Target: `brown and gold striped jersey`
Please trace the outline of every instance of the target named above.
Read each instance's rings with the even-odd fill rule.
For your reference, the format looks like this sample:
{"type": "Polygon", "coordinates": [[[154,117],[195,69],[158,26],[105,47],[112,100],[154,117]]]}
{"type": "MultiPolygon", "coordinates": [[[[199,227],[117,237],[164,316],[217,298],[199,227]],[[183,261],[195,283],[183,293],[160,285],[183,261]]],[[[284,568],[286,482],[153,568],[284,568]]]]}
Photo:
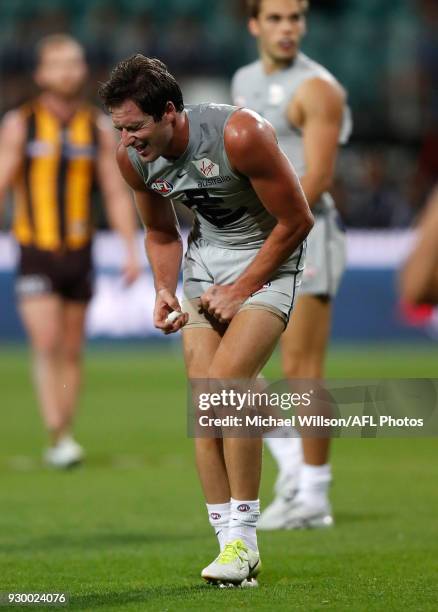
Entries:
{"type": "Polygon", "coordinates": [[[23,164],[15,182],[14,232],[20,245],[32,246],[44,250],[75,249],[82,248],[90,242],[92,230],[91,215],[91,202],[95,176],[96,158],[98,146],[96,122],[98,111],[89,105],[82,106],[67,123],[62,123],[37,100],[25,105],[20,109],[26,119],[27,135],[23,164]]]}

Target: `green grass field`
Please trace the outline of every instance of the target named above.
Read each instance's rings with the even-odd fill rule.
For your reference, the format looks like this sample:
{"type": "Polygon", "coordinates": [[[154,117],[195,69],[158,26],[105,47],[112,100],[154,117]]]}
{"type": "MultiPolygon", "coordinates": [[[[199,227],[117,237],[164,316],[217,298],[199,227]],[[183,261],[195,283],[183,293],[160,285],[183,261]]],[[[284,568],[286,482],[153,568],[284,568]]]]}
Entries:
{"type": "MultiPolygon", "coordinates": [[[[178,345],[171,348],[89,349],[86,361],[86,380],[77,432],[89,455],[85,467],[65,473],[48,472],[40,463],[41,450],[45,442],[28,378],[28,367],[25,350],[11,348],[0,352],[1,411],[0,434],[0,591],[41,592],[69,592],[71,599],[68,609],[85,611],[160,610],[286,610],[417,611],[438,609],[438,496],[437,441],[432,439],[343,439],[335,441],[333,451],[335,481],[332,493],[337,527],[327,531],[262,533],[259,537],[264,567],[258,590],[217,590],[202,584],[198,572],[216,555],[216,543],[211,531],[193,465],[192,443],[185,435],[185,383],[178,345]]],[[[436,349],[432,348],[363,348],[332,350],[328,375],[339,377],[437,377],[436,349]]],[[[274,475],[273,462],[266,453],[261,501],[268,502],[274,475]]],[[[272,359],[266,374],[279,377],[278,358],[272,359]]]]}

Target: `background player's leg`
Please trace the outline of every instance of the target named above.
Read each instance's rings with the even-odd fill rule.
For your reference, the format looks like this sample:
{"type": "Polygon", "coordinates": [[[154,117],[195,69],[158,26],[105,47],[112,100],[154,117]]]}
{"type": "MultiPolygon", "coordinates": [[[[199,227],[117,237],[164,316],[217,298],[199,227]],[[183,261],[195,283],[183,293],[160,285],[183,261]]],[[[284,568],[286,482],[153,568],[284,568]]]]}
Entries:
{"type": "MultiPolygon", "coordinates": [[[[325,357],[330,332],[331,314],[331,303],[329,299],[310,295],[303,295],[298,298],[292,320],[281,341],[284,375],[290,379],[323,378],[325,357]]],[[[297,493],[286,516],[288,527],[316,526],[329,526],[333,523],[328,495],[328,491],[331,480],[331,470],[329,460],[330,437],[302,437],[303,463],[300,468],[299,472],[297,493]]]]}
{"type": "Polygon", "coordinates": [[[62,336],[60,356],[61,362],[61,396],[60,409],[63,416],[64,430],[68,432],[71,428],[74,415],[77,405],[78,396],[81,382],[82,366],[82,351],[84,336],[85,320],[87,304],[85,303],[69,301],[64,301],[62,311],[62,336]]]}
{"type": "Polygon", "coordinates": [[[60,298],[54,295],[43,295],[43,296],[23,298],[19,303],[19,310],[32,347],[32,361],[34,381],[43,418],[45,425],[51,436],[55,444],[64,433],[64,421],[61,409],[60,392],[60,353],[62,330],[62,302],[60,298]]]}
{"type": "MultiPolygon", "coordinates": [[[[327,346],[330,332],[331,316],[331,300],[310,295],[303,295],[298,298],[291,322],[283,335],[281,343],[283,371],[286,378],[291,379],[310,378],[321,379],[324,375],[324,366],[327,346]]],[[[327,463],[330,443],[330,438],[302,438],[304,462],[310,465],[322,465],[327,463]]]]}
{"type": "Polygon", "coordinates": [[[281,339],[282,359],[283,370],[287,378],[322,378],[324,371],[325,354],[330,331],[331,315],[331,301],[325,298],[311,295],[302,295],[298,297],[291,321],[281,339]]]}
{"type": "MultiPolygon", "coordinates": [[[[292,431],[277,432],[278,437],[265,436],[265,441],[278,465],[279,473],[275,486],[275,498],[264,511],[259,522],[259,529],[282,529],[288,525],[288,516],[298,491],[309,486],[313,488],[312,479],[315,469],[324,472],[324,486],[327,490],[330,479],[330,470],[328,459],[330,439],[326,438],[310,438],[291,437],[292,431]]],[[[303,295],[298,298],[291,320],[281,340],[283,371],[287,379],[322,378],[324,369],[325,353],[330,331],[331,305],[329,300],[309,295],[303,295]]],[[[326,506],[329,501],[325,495],[326,506]]]]}

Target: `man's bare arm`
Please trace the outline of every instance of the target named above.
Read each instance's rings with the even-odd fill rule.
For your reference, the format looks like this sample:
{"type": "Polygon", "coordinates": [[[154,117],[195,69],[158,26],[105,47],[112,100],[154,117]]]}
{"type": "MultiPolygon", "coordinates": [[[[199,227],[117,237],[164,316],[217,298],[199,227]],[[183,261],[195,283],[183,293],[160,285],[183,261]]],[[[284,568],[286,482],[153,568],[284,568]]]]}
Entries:
{"type": "Polygon", "coordinates": [[[256,193],[267,210],[278,222],[264,243],[256,257],[234,284],[235,289],[246,298],[268,281],[281,264],[293,253],[306,237],[313,225],[313,218],[297,177],[289,161],[278,146],[274,130],[271,125],[250,111],[243,109],[238,111],[230,118],[225,131],[225,144],[227,153],[231,163],[236,170],[248,177],[256,193]]]}
{"type": "Polygon", "coordinates": [[[404,265],[400,277],[400,287],[402,298],[410,303],[417,304],[425,303],[438,304],[438,187],[432,195],[419,225],[417,242],[404,265]]]}
{"type": "Polygon", "coordinates": [[[165,319],[171,310],[182,310],[175,295],[181,265],[183,250],[182,241],[179,233],[177,220],[171,201],[164,198],[148,189],[141,178],[132,166],[125,148],[120,144],[117,153],[117,159],[122,176],[134,192],[137,209],[145,230],[145,249],[152,269],[157,296],[154,317],[154,324],[166,333],[170,333],[176,331],[186,323],[188,319],[187,314],[179,318],[172,324],[166,324],[165,319]]]}
{"type": "Polygon", "coordinates": [[[4,118],[0,127],[0,224],[3,214],[3,202],[7,191],[13,182],[23,161],[24,148],[26,137],[26,126],[25,121],[22,115],[19,111],[10,111],[4,118]]]}
{"type": "Polygon", "coordinates": [[[316,78],[307,81],[300,87],[288,111],[288,119],[302,130],[306,170],[300,181],[310,207],[317,203],[322,194],[331,187],[334,175],[345,102],[345,92],[335,80],[316,78]]]}
{"type": "Polygon", "coordinates": [[[116,163],[115,158],[116,142],[112,127],[103,114],[98,120],[98,127],[99,149],[97,159],[97,174],[109,223],[114,230],[118,232],[125,244],[127,258],[124,267],[125,277],[128,283],[134,281],[140,272],[135,239],[137,227],[135,211],[131,195],[125,185],[116,163]]]}

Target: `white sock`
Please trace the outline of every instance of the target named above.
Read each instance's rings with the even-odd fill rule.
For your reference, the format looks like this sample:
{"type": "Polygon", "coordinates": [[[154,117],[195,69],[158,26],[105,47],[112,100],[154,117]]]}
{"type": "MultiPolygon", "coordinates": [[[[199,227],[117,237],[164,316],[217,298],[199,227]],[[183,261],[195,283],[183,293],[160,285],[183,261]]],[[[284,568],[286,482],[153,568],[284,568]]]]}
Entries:
{"type": "Polygon", "coordinates": [[[231,497],[231,509],[228,533],[228,543],[240,538],[251,550],[258,551],[256,529],[257,522],[260,515],[260,500],[236,500],[231,497]]]}
{"type": "Polygon", "coordinates": [[[303,459],[302,442],[296,430],[292,428],[278,428],[264,436],[264,440],[278,466],[280,473],[287,474],[294,474],[300,469],[303,459]],[[270,437],[275,433],[275,437],[270,437]]]}
{"type": "Polygon", "coordinates": [[[299,480],[299,487],[296,500],[311,505],[318,505],[328,502],[328,491],[332,479],[331,470],[331,465],[329,463],[319,466],[304,464],[301,468],[299,480]]]}
{"type": "Polygon", "coordinates": [[[228,527],[230,519],[230,509],[231,503],[227,502],[222,504],[206,504],[210,523],[213,528],[218,539],[220,550],[222,550],[228,540],[228,527]]]}

